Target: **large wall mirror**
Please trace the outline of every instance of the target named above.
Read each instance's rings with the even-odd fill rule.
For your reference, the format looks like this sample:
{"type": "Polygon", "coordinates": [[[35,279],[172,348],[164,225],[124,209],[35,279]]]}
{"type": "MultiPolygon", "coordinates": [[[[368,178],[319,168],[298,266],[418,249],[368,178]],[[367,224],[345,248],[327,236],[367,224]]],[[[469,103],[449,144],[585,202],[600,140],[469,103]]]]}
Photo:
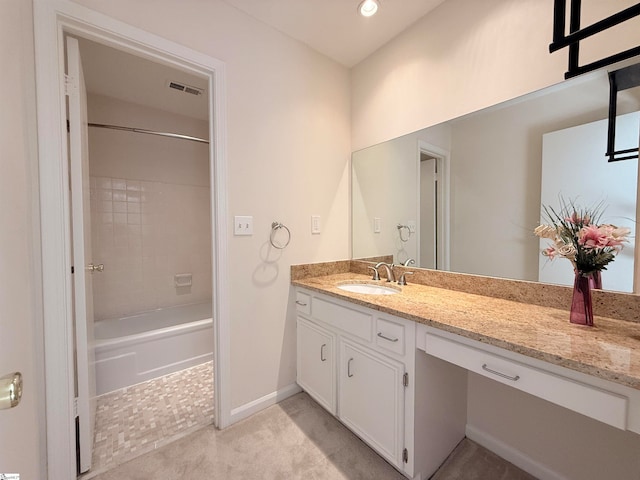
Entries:
{"type": "MultiPolygon", "coordinates": [[[[573,283],[571,263],[561,257],[551,262],[539,255],[543,244],[532,232],[541,221],[541,204],[557,207],[560,197],[588,206],[601,201],[607,206],[602,220],[636,230],[635,220],[638,179],[638,160],[606,163],[609,86],[607,71],[597,71],[511,101],[354,152],[352,156],[352,255],[357,259],[392,254],[396,264],[415,261],[415,266],[505,278],[565,284],[573,283]]],[[[618,100],[618,129],[615,148],[637,148],[640,134],[640,87],[620,92],[618,100]]],[[[635,236],[603,275],[603,288],[616,291],[633,291],[635,236]]]]}

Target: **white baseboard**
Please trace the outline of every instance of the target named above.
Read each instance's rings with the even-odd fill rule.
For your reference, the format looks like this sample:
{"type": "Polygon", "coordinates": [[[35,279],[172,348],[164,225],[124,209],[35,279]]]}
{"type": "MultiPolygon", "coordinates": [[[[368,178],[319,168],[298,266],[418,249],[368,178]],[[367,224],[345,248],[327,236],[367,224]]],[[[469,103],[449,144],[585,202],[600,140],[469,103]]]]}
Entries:
{"type": "Polygon", "coordinates": [[[524,453],[479,429],[472,425],[466,424],[466,436],[470,439],[515,465],[526,472],[541,480],[568,480],[567,478],[535,460],[524,453]]]}
{"type": "Polygon", "coordinates": [[[250,416],[289,397],[303,391],[297,383],[293,383],[289,385],[253,401],[231,410],[229,425],[233,424],[250,416]]]}

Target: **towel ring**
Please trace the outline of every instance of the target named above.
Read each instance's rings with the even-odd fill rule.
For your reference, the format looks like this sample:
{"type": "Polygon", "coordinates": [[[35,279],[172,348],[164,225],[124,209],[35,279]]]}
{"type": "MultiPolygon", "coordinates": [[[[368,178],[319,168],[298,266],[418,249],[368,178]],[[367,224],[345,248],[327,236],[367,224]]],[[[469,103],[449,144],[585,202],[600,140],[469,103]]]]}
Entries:
{"type": "Polygon", "coordinates": [[[270,242],[273,247],[279,249],[283,249],[287,247],[290,242],[291,238],[291,233],[288,227],[283,224],[279,222],[272,222],[272,229],[270,235],[270,242]],[[281,229],[286,230],[287,236],[287,241],[283,244],[278,244],[274,239],[276,232],[281,229]]]}
{"type": "Polygon", "coordinates": [[[406,225],[398,224],[397,227],[399,234],[400,240],[403,242],[407,242],[409,239],[412,233],[410,228],[406,225]],[[403,235],[403,230],[405,230],[406,228],[407,234],[406,239],[403,235]]]}

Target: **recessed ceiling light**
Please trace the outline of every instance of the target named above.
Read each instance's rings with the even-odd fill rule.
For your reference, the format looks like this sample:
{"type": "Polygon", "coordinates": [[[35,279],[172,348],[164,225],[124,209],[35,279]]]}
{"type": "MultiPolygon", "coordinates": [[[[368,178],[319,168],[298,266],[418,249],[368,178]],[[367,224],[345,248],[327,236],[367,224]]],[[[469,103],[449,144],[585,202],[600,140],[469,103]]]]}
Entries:
{"type": "Polygon", "coordinates": [[[359,4],[358,10],[361,15],[365,17],[371,17],[377,12],[378,8],[378,4],[376,0],[364,0],[359,4]]]}

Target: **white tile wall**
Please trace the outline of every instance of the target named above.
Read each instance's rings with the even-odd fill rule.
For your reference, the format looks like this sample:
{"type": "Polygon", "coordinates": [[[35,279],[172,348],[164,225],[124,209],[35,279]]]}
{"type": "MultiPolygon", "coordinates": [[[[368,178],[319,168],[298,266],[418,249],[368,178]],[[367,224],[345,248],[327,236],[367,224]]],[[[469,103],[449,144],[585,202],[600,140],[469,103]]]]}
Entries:
{"type": "Polygon", "coordinates": [[[206,187],[106,177],[91,176],[91,199],[93,263],[104,263],[104,272],[93,275],[95,320],[100,320],[175,305],[208,301],[212,294],[210,206],[210,189],[206,187]],[[193,273],[192,287],[175,288],[174,274],[193,273]]]}

